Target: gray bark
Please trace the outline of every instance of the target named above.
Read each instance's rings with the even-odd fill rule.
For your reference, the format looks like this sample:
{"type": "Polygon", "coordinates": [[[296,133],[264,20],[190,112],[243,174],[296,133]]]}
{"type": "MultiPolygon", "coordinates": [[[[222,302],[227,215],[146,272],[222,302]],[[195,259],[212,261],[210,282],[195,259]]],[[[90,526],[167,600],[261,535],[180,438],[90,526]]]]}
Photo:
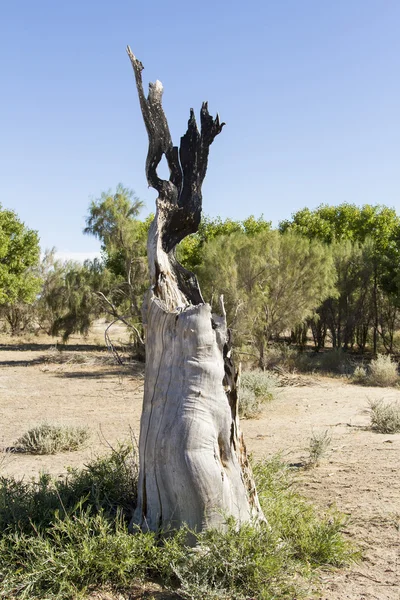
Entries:
{"type": "Polygon", "coordinates": [[[196,277],[181,266],[175,258],[175,246],[187,235],[197,230],[201,214],[201,187],[206,172],[209,147],[224,125],[209,115],[206,102],[202,105],[200,133],[192,110],[186,134],[182,137],[179,149],[173,146],[167,122],[161,105],[162,83],[150,84],[148,98],[144,96],[141,73],[144,68],[128,48],[128,53],[134,70],[141,108],[149,139],[146,173],[149,184],[158,191],[155,218],[150,228],[148,242],[148,255],[151,286],[143,305],[146,345],[145,384],[139,443],[140,470],[138,488],[138,502],[132,522],[145,529],[164,531],[178,528],[184,524],[197,531],[212,527],[223,527],[227,516],[234,516],[239,524],[254,519],[264,521],[238,420],[238,376],[231,358],[230,337],[221,298],[221,316],[212,315],[210,306],[203,301],[196,277]],[[170,169],[170,181],[161,180],[157,174],[157,167],[164,153],[170,169]]]}

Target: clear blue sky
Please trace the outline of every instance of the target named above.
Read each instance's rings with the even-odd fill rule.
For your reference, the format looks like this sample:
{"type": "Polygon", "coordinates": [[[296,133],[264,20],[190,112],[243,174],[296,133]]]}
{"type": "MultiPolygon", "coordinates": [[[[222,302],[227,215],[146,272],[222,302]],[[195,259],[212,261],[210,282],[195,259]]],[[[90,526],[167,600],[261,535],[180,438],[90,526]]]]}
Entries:
{"type": "Polygon", "coordinates": [[[400,2],[396,0],[254,0],[240,1],[126,0],[2,0],[0,11],[0,150],[1,204],[16,211],[29,227],[39,230],[43,248],[54,246],[65,253],[98,251],[98,242],[82,234],[89,199],[121,182],[135,190],[151,212],[156,193],[147,187],[144,171],[147,139],[138,103],[132,69],[124,50],[127,43],[145,66],[144,82],[161,80],[164,86],[164,105],[175,143],[184,132],[190,106],[198,112],[202,100],[208,100],[212,114],[218,111],[227,125],[211,147],[209,168],[203,190],[205,214],[236,218],[263,214],[275,224],[302,207],[345,202],[384,204],[400,209],[400,2]]]}

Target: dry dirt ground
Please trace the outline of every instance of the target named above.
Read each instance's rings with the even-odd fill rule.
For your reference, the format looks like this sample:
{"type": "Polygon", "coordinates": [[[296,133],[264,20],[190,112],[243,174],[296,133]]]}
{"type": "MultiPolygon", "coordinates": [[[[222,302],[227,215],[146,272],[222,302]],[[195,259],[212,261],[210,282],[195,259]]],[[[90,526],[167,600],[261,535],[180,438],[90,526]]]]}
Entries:
{"type": "MultiPolygon", "coordinates": [[[[369,417],[365,410],[369,399],[400,399],[400,390],[359,387],[340,379],[313,377],[309,385],[284,387],[278,394],[278,398],[267,406],[260,419],[241,421],[248,449],[257,457],[268,456],[279,451],[298,471],[297,481],[301,491],[322,510],[334,504],[350,517],[347,533],[363,550],[364,560],[350,569],[321,573],[319,598],[325,600],[400,600],[400,435],[382,435],[368,430],[369,417]],[[305,470],[299,466],[304,460],[311,435],[329,430],[332,441],[327,457],[317,468],[305,470]]],[[[122,367],[107,363],[108,355],[95,346],[72,350],[62,356],[65,362],[52,362],[60,355],[48,344],[0,345],[0,449],[12,447],[19,436],[35,425],[45,422],[88,426],[92,433],[90,446],[82,451],[51,456],[32,456],[17,454],[0,455],[1,474],[29,479],[44,470],[57,476],[65,473],[67,466],[80,466],[95,455],[104,454],[108,448],[130,437],[132,431],[138,436],[141,407],[143,378],[141,365],[122,367]],[[75,363],[77,354],[82,357],[82,363],[75,363]]],[[[155,597],[163,598],[158,592],[155,597]]]]}

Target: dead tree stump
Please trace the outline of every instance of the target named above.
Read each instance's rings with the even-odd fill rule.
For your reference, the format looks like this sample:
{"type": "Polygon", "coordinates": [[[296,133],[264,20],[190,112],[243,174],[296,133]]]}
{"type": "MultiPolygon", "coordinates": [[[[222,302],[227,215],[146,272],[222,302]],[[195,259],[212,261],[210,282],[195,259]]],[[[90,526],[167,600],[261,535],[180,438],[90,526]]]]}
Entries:
{"type": "Polygon", "coordinates": [[[127,51],[134,70],[141,109],[149,140],[146,173],[149,185],[157,190],[156,214],[149,231],[148,242],[148,256],[151,284],[144,301],[143,314],[146,336],[146,359],[144,396],[139,443],[140,469],[138,487],[138,503],[132,521],[145,530],[164,531],[178,528],[184,524],[197,531],[213,527],[223,528],[227,516],[233,516],[239,524],[254,519],[264,521],[238,420],[238,377],[231,358],[230,338],[221,297],[221,316],[213,315],[209,304],[204,302],[196,277],[180,265],[175,256],[176,245],[186,236],[197,231],[201,216],[202,201],[201,188],[206,172],[210,146],[225,124],[210,116],[206,102],[201,107],[201,131],[197,126],[193,110],[191,110],[186,133],[181,139],[179,148],[173,145],[167,121],[162,106],[162,84],[158,81],[149,84],[149,95],[145,97],[142,81],[143,66],[127,47],[127,51]],[[157,168],[164,154],[169,167],[169,181],[158,178],[157,168]]]}

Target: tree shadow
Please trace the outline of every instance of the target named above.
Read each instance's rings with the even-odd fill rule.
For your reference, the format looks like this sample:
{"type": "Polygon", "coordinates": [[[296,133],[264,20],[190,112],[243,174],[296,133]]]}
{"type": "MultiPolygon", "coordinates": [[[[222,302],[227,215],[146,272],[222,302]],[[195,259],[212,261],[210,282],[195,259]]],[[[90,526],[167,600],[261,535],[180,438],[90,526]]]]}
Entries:
{"type": "MultiPolygon", "coordinates": [[[[0,351],[18,352],[29,351],[45,351],[56,348],[57,350],[64,351],[74,351],[89,352],[94,351],[101,352],[107,350],[106,346],[93,344],[68,344],[46,343],[23,343],[19,344],[0,344],[0,351]]],[[[119,351],[122,347],[115,346],[119,351]]]]}
{"type": "Polygon", "coordinates": [[[100,371],[81,370],[77,371],[63,372],[59,372],[55,373],[56,377],[71,379],[96,379],[120,376],[128,376],[132,377],[143,376],[143,368],[141,369],[132,368],[130,365],[124,366],[123,364],[122,366],[116,365],[115,368],[104,369],[100,371]]]}

